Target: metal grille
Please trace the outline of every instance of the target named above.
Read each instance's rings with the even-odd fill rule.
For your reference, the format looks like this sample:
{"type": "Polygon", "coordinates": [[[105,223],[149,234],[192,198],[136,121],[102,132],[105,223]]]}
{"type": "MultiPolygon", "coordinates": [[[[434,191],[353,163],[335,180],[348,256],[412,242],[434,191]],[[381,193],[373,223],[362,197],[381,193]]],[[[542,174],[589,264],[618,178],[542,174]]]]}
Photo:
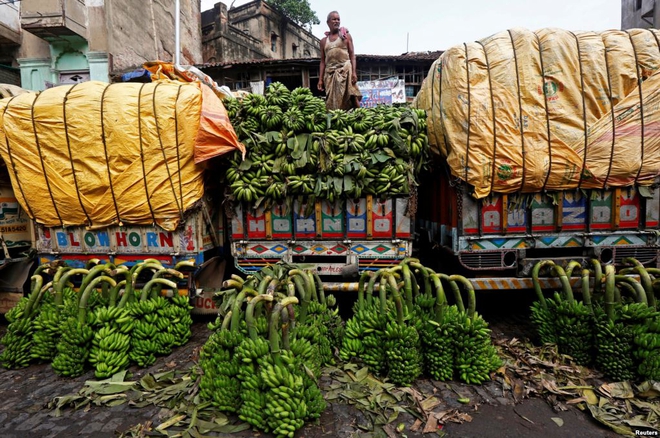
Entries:
{"type": "Polygon", "coordinates": [[[512,260],[516,261],[512,264],[507,265],[504,261],[504,257],[509,252],[495,251],[490,252],[488,251],[479,251],[477,252],[461,253],[459,256],[460,263],[465,267],[472,270],[489,269],[509,269],[514,268],[517,264],[517,257],[512,260]]]}
{"type": "Polygon", "coordinates": [[[624,258],[633,257],[643,264],[657,264],[658,260],[658,248],[654,247],[626,247],[624,248],[614,248],[614,260],[615,264],[622,264],[624,258]]]}

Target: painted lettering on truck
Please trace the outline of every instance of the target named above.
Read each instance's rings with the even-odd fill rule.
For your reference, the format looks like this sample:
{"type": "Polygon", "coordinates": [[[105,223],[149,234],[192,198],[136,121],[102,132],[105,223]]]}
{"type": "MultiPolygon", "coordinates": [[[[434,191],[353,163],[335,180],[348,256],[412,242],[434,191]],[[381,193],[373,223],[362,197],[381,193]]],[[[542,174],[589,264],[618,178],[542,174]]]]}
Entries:
{"type": "MultiPolygon", "coordinates": [[[[139,232],[115,232],[114,235],[117,247],[141,247],[146,245],[147,248],[173,248],[175,243],[172,232],[145,232],[145,239],[139,232]]],[[[108,232],[96,232],[86,231],[82,237],[87,248],[110,247],[110,240],[108,232]]],[[[61,248],[68,247],[80,247],[81,243],[76,233],[57,231],[55,234],[58,246],[61,248]]]]}

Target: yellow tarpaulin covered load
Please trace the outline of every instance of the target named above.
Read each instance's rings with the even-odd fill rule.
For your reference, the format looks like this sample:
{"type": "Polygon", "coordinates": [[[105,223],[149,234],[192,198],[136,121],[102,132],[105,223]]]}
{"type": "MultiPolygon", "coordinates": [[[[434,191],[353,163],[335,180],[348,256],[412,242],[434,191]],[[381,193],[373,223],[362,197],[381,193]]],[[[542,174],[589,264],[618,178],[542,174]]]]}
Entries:
{"type": "Polygon", "coordinates": [[[149,225],[155,224],[169,231],[176,229],[186,211],[197,203],[204,194],[202,161],[244,147],[239,143],[220,100],[208,87],[199,83],[182,83],[161,81],[144,84],[87,82],[71,86],[60,86],[38,93],[27,93],[0,101],[0,154],[7,165],[16,197],[31,218],[46,226],[85,226],[97,228],[116,224],[149,225]]]}
{"type": "Polygon", "coordinates": [[[523,29],[513,29],[482,40],[449,49],[434,63],[416,99],[416,105],[428,112],[429,140],[435,152],[446,158],[453,175],[473,185],[475,198],[485,198],[491,191],[504,193],[583,188],[601,188],[652,184],[660,173],[660,33],[656,30],[641,30],[574,33],[557,29],[545,29],[534,32],[523,29]]]}

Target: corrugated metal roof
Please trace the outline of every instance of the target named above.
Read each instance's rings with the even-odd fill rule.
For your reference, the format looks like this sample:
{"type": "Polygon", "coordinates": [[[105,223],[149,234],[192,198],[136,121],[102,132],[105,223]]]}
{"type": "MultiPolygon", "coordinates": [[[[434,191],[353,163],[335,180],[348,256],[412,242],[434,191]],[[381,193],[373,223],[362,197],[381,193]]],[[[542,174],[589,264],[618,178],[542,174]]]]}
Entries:
{"type": "MultiPolygon", "coordinates": [[[[225,61],[198,65],[197,67],[202,69],[206,68],[229,67],[245,65],[255,65],[259,64],[266,65],[289,64],[301,63],[303,64],[319,62],[319,58],[299,58],[283,59],[266,58],[262,59],[241,60],[231,61],[225,61]]],[[[405,53],[401,55],[380,55],[360,54],[356,55],[357,61],[435,61],[442,53],[442,51],[431,51],[429,52],[415,52],[405,53]]]]}

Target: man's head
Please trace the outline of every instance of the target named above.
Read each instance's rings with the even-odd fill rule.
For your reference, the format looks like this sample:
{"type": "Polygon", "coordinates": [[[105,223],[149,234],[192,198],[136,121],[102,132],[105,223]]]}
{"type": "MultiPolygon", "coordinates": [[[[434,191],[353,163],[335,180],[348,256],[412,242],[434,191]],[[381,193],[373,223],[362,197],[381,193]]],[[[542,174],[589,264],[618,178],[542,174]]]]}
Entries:
{"type": "Polygon", "coordinates": [[[328,14],[327,19],[327,24],[330,30],[333,31],[338,31],[340,27],[340,17],[338,12],[337,11],[333,11],[328,14]]]}

